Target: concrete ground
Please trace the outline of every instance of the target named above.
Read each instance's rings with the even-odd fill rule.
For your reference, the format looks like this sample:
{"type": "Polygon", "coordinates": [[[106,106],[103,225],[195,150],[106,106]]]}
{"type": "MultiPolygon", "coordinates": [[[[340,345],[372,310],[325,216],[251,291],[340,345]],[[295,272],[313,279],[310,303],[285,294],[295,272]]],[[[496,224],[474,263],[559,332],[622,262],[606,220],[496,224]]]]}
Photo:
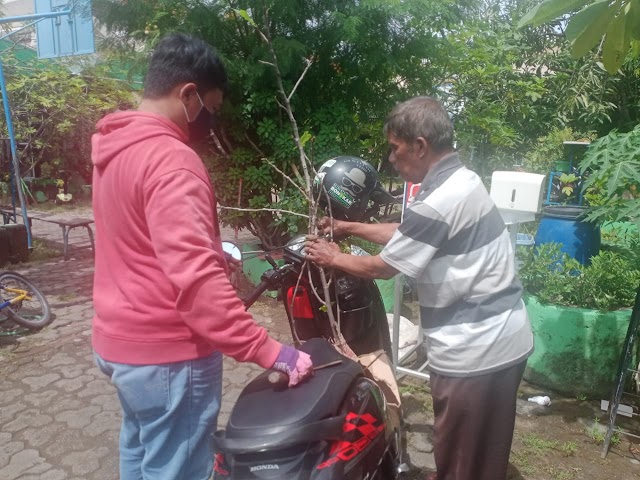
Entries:
{"type": "MultiPolygon", "coordinates": [[[[113,480],[118,478],[118,435],[120,424],[120,408],[114,388],[94,364],[91,347],[93,258],[89,250],[77,250],[73,247],[88,245],[88,238],[83,230],[73,230],[70,239],[72,259],[66,262],[60,256],[35,264],[18,265],[11,268],[25,275],[42,290],[49,302],[55,317],[51,325],[38,332],[29,332],[5,323],[0,326],[0,480],[113,480]]],[[[224,364],[223,397],[218,426],[225,425],[230,411],[242,388],[262,370],[253,364],[241,364],[227,357],[224,364]]],[[[265,298],[252,307],[254,317],[284,342],[291,342],[283,308],[274,299],[265,298]]],[[[46,241],[47,247],[61,251],[62,233],[56,225],[33,220],[33,237],[46,241]]],[[[425,467],[434,466],[429,443],[426,439],[417,445],[422,451],[418,463],[425,467]]],[[[92,214],[89,208],[55,215],[88,217],[92,214]]],[[[222,236],[235,241],[235,232],[226,229],[222,236]]],[[[242,242],[247,239],[241,236],[237,240],[242,242]]]]}
{"type": "MultiPolygon", "coordinates": [[[[50,302],[55,319],[49,327],[34,333],[13,329],[7,324],[0,324],[0,456],[0,480],[113,480],[118,478],[118,434],[120,423],[119,404],[113,387],[94,365],[91,351],[92,287],[93,263],[90,251],[73,249],[74,245],[86,244],[86,234],[79,230],[71,233],[72,259],[65,263],[59,255],[40,263],[15,266],[16,270],[26,275],[39,286],[50,302]]],[[[559,455],[559,443],[542,457],[540,432],[553,436],[544,423],[550,411],[519,399],[518,404],[518,425],[529,430],[516,431],[516,443],[509,478],[565,480],[582,478],[615,479],[640,478],[639,467],[618,451],[603,462],[582,460],[575,452],[559,455]],[[574,455],[575,467],[565,468],[570,455],[574,455]],[[535,451],[531,446],[533,434],[538,435],[535,451]],[[593,467],[585,468],[590,461],[593,467]]],[[[407,457],[414,468],[408,478],[424,478],[425,473],[435,469],[431,443],[433,419],[427,385],[416,380],[404,379],[400,383],[407,425],[407,457]]],[[[223,398],[219,426],[225,425],[230,411],[241,390],[261,369],[254,365],[238,363],[227,357],[224,366],[223,398]]],[[[290,341],[283,308],[274,299],[264,298],[251,309],[255,318],[283,341],[290,341]]],[[[55,251],[61,251],[62,231],[55,225],[34,221],[33,228],[34,236],[45,241],[55,251]]],[[[599,446],[576,444],[578,455],[582,450],[589,459],[598,457],[599,446]]],[[[84,217],[91,215],[90,208],[63,214],[84,217]]],[[[564,422],[566,415],[561,418],[549,417],[549,428],[564,422]]],[[[222,236],[234,240],[234,232],[226,229],[222,236]]],[[[585,414],[593,419],[591,409],[585,414]]]]}

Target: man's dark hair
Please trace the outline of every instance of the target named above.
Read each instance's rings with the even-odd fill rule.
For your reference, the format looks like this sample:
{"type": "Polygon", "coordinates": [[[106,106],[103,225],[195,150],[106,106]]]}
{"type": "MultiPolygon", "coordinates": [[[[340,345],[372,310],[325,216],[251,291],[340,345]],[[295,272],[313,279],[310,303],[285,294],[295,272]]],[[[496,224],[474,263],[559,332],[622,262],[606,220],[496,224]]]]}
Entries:
{"type": "Polygon", "coordinates": [[[389,114],[385,122],[383,130],[385,136],[391,134],[406,141],[411,142],[422,136],[437,150],[452,148],[454,135],[453,126],[449,116],[441,103],[436,98],[425,96],[418,96],[396,105],[389,114]]]}
{"type": "Polygon", "coordinates": [[[186,83],[195,83],[201,95],[216,88],[226,92],[228,79],[223,63],[213,48],[201,39],[179,33],[172,33],[162,38],[153,51],[144,83],[144,97],[154,99],[160,98],[169,94],[175,86],[186,83]]]}

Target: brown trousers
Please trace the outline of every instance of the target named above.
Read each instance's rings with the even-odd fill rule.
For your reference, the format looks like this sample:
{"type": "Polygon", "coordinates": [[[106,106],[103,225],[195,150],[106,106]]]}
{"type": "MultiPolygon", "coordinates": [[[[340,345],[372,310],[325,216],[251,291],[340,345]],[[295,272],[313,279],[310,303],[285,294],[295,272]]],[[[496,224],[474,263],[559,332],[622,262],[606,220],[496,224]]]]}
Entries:
{"type": "Polygon", "coordinates": [[[450,377],[432,373],[430,382],[435,414],[434,439],[434,450],[437,473],[437,480],[504,480],[506,476],[515,422],[517,390],[523,375],[526,362],[522,362],[509,368],[485,375],[464,378],[450,377]]]}

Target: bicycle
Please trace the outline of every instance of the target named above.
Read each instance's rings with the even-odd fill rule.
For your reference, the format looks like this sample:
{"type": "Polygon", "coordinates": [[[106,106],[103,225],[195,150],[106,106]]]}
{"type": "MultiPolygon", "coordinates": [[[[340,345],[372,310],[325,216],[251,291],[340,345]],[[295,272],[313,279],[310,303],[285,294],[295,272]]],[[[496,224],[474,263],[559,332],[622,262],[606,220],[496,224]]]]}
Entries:
{"type": "Polygon", "coordinates": [[[52,319],[51,314],[50,307],[44,295],[24,276],[14,272],[8,271],[0,272],[0,323],[9,320],[21,326],[31,329],[40,329],[51,323],[52,319]]]}

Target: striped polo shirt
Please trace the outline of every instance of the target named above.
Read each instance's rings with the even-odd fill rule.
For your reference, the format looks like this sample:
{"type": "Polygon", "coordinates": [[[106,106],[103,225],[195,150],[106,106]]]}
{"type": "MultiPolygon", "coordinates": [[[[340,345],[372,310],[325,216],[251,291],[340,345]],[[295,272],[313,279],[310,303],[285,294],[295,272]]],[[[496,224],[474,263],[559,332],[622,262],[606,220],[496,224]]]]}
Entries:
{"type": "Polygon", "coordinates": [[[522,298],[523,289],[516,275],[513,249],[508,232],[500,214],[478,175],[463,166],[456,152],[443,158],[433,166],[425,178],[416,198],[406,211],[402,223],[380,255],[383,261],[405,274],[416,279],[422,324],[425,333],[429,359],[429,368],[438,374],[461,377],[481,375],[509,367],[525,360],[533,352],[533,337],[528,317],[522,298]]]}

